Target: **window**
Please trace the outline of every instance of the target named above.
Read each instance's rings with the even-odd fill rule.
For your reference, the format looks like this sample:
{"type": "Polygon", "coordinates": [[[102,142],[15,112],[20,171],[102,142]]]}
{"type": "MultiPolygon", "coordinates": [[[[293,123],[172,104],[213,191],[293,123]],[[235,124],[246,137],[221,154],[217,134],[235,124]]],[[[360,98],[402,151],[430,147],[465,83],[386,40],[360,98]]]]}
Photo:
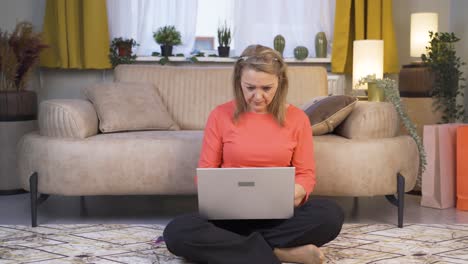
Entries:
{"type": "MultiPolygon", "coordinates": [[[[216,54],[216,50],[218,46],[217,33],[218,26],[225,23],[233,30],[234,0],[198,0],[196,34],[195,49],[206,53],[212,53],[216,54]],[[207,44],[212,41],[212,45],[211,47],[207,44]]],[[[231,49],[234,49],[233,40],[231,43],[231,49]]]]}
{"type": "Polygon", "coordinates": [[[174,25],[181,32],[183,44],[175,47],[174,53],[190,54],[194,49],[216,54],[218,44],[217,37],[217,27],[225,23],[230,26],[232,34],[231,49],[231,56],[237,56],[248,45],[256,43],[272,47],[274,37],[278,34],[285,36],[286,42],[284,57],[293,57],[293,51],[296,46],[304,46],[308,48],[310,57],[315,56],[315,35],[321,31],[325,32],[329,45],[328,50],[330,54],[333,38],[333,26],[335,6],[335,0],[216,0],[107,0],[110,33],[112,38],[118,37],[133,38],[140,44],[136,51],[139,56],[149,56],[152,52],[160,50],[153,38],[153,32],[163,25],[174,25]]]}

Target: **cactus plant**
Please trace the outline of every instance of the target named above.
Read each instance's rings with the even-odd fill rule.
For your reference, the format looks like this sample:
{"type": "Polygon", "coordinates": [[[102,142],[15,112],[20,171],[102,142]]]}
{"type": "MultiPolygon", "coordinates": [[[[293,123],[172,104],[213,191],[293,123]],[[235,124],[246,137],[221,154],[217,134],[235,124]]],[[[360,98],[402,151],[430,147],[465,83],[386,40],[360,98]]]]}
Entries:
{"type": "Polygon", "coordinates": [[[283,52],[285,47],[285,38],[281,35],[276,35],[274,39],[274,49],[277,51],[283,56],[283,52]]]}
{"type": "Polygon", "coordinates": [[[297,46],[294,50],[294,57],[299,60],[303,60],[308,57],[308,49],[306,47],[302,46],[297,46]]]}

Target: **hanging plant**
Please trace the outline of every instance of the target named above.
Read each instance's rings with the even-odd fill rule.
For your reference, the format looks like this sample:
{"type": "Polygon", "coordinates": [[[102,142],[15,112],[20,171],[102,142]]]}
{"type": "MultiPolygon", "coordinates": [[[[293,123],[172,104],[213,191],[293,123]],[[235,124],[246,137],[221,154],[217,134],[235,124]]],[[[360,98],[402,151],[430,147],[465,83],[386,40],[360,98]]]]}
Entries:
{"type": "Polygon", "coordinates": [[[422,174],[425,170],[427,163],[426,158],[426,154],[424,148],[423,143],[421,139],[417,133],[416,127],[412,121],[409,117],[403,104],[400,97],[396,82],[394,80],[387,78],[382,79],[376,78],[374,73],[374,75],[369,75],[359,80],[356,86],[359,87],[367,83],[375,83],[377,87],[383,89],[385,96],[385,100],[393,104],[405,128],[408,132],[415,142],[418,148],[420,162],[419,163],[419,174],[422,174]]]}

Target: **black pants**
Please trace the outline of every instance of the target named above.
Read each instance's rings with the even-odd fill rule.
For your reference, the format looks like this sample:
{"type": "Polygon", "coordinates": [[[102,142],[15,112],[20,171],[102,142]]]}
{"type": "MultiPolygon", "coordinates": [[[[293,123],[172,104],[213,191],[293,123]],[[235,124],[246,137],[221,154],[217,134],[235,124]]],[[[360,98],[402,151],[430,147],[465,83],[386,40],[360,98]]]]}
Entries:
{"type": "Polygon", "coordinates": [[[262,264],[281,263],[273,253],[273,248],[285,248],[313,244],[319,247],[336,238],[341,230],[344,218],[343,210],[333,201],[325,199],[315,199],[311,197],[305,204],[295,209],[293,218],[284,220],[221,220],[209,221],[197,214],[190,214],[177,217],[168,224],[164,231],[164,238],[168,249],[173,254],[198,263],[251,263],[262,264]]]}

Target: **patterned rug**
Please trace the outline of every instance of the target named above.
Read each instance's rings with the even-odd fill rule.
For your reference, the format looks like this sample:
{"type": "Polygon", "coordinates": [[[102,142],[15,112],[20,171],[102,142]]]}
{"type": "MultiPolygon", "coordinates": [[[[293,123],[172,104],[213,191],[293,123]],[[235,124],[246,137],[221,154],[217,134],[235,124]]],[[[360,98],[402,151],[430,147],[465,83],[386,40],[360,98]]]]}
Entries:
{"type": "MultiPolygon", "coordinates": [[[[125,263],[187,263],[169,253],[160,237],[164,226],[154,225],[109,225],[46,225],[35,228],[23,226],[10,226],[0,225],[0,263],[46,263],[50,264],[61,263],[94,263],[98,264],[125,263]]],[[[393,225],[371,224],[346,224],[338,238],[322,248],[326,256],[326,263],[344,263],[348,264],[359,263],[468,263],[468,225],[436,225],[408,224],[402,230],[393,225]]]]}

